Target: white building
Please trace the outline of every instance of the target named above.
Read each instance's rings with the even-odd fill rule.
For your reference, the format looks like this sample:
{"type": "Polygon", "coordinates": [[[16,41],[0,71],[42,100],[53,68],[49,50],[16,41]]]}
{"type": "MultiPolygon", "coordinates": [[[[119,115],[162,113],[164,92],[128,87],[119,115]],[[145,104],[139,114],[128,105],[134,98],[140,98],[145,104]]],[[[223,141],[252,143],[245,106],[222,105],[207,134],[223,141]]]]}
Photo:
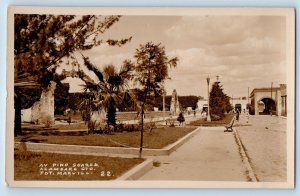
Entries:
{"type": "Polygon", "coordinates": [[[202,100],[198,100],[197,105],[197,110],[202,113],[202,112],[207,111],[208,105],[208,100],[206,99],[200,99],[202,100]]]}
{"type": "Polygon", "coordinates": [[[239,97],[237,98],[231,98],[231,104],[235,110],[238,110],[243,113],[246,112],[248,101],[246,97],[239,97]]]}

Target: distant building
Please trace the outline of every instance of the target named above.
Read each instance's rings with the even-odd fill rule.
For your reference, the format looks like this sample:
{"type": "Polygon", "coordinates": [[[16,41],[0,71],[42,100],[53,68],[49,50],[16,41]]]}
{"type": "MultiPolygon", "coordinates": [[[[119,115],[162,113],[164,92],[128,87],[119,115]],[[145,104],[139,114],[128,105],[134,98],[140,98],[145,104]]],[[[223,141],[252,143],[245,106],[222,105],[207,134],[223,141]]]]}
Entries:
{"type": "MultiPolygon", "coordinates": [[[[236,98],[232,98],[231,97],[230,102],[232,106],[235,110],[239,110],[241,112],[245,112],[247,108],[248,101],[246,97],[240,97],[236,98]]],[[[208,103],[207,99],[200,99],[197,104],[197,107],[200,112],[207,112],[208,107],[208,103]]]]}
{"type": "Polygon", "coordinates": [[[198,112],[204,113],[202,112],[207,112],[208,108],[208,100],[206,99],[199,99],[197,103],[197,109],[200,111],[198,112]]]}
{"type": "Polygon", "coordinates": [[[256,115],[271,114],[271,113],[275,115],[282,116],[286,116],[287,114],[287,108],[286,110],[287,103],[286,84],[280,84],[280,86],[278,87],[257,88],[253,89],[253,90],[250,95],[251,101],[251,112],[256,115]]]}
{"type": "Polygon", "coordinates": [[[236,111],[238,110],[243,113],[244,112],[246,112],[248,101],[246,97],[238,97],[236,98],[231,98],[231,104],[234,110],[236,111]]]}

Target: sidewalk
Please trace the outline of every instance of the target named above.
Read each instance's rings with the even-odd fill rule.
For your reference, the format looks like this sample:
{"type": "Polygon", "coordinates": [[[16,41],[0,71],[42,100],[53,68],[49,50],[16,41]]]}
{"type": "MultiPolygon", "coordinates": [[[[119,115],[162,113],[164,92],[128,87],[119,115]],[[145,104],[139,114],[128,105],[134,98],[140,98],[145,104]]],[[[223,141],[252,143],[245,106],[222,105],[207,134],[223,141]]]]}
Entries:
{"type": "Polygon", "coordinates": [[[203,127],[197,134],[175,152],[168,156],[155,157],[154,160],[160,162],[160,167],[155,167],[150,171],[140,178],[140,180],[189,180],[212,181],[247,181],[246,171],[239,155],[238,146],[235,142],[234,136],[232,132],[224,132],[224,127],[203,127]]]}

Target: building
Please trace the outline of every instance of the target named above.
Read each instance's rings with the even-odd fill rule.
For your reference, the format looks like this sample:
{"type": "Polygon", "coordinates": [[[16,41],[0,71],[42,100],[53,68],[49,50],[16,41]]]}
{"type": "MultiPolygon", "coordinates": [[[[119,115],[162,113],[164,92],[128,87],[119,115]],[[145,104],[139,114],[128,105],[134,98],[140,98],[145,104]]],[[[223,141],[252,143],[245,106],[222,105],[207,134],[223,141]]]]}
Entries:
{"type": "Polygon", "coordinates": [[[280,84],[280,86],[279,87],[261,88],[254,88],[250,95],[251,103],[251,113],[256,114],[254,115],[272,114],[280,116],[286,116],[287,114],[287,108],[286,110],[287,103],[286,84],[280,84]]]}
{"type": "Polygon", "coordinates": [[[207,112],[208,106],[208,100],[206,99],[199,99],[197,103],[197,108],[201,113],[206,112],[207,112]]]}
{"type": "Polygon", "coordinates": [[[243,113],[246,112],[247,107],[248,103],[248,101],[246,97],[239,97],[235,98],[231,98],[231,104],[234,110],[236,111],[238,110],[243,113]]]}
{"type": "Polygon", "coordinates": [[[286,84],[280,84],[281,98],[281,116],[287,116],[287,97],[286,84]]]}

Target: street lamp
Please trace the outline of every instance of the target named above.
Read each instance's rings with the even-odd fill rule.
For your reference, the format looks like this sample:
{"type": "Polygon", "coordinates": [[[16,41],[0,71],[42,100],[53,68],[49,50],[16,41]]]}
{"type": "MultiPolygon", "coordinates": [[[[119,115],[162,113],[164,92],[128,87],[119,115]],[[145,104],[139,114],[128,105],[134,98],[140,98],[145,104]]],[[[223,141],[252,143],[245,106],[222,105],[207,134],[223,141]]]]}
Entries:
{"type": "Polygon", "coordinates": [[[210,79],[208,75],[206,79],[207,80],[208,90],[208,105],[207,118],[207,122],[211,122],[210,111],[209,102],[210,98],[209,91],[209,85],[210,79]]]}

